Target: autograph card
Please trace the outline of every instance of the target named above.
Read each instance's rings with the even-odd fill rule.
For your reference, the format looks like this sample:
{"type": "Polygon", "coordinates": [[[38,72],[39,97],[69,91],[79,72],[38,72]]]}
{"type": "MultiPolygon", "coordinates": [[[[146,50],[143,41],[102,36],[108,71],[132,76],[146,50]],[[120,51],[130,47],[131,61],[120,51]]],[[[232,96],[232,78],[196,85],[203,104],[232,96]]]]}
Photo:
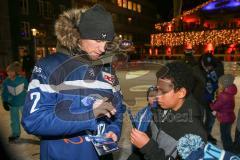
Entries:
{"type": "Polygon", "coordinates": [[[119,148],[116,142],[114,142],[111,138],[107,138],[102,136],[91,136],[90,138],[99,156],[111,153],[116,151],[120,149],[119,148]]]}

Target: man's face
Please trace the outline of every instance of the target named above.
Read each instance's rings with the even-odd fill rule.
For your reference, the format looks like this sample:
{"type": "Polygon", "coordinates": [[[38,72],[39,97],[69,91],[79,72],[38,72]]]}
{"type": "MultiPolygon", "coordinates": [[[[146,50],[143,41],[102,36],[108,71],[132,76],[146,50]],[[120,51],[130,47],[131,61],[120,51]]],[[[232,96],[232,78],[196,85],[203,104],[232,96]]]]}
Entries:
{"type": "Polygon", "coordinates": [[[105,53],[105,46],[107,42],[108,41],[93,40],[85,39],[80,41],[81,49],[86,52],[91,60],[98,60],[102,54],[104,51],[105,53]]]}
{"type": "Polygon", "coordinates": [[[178,95],[178,91],[174,91],[174,86],[171,81],[172,80],[166,79],[158,79],[157,86],[158,90],[157,101],[158,99],[158,104],[164,109],[172,109],[179,105],[180,100],[178,95]]]}

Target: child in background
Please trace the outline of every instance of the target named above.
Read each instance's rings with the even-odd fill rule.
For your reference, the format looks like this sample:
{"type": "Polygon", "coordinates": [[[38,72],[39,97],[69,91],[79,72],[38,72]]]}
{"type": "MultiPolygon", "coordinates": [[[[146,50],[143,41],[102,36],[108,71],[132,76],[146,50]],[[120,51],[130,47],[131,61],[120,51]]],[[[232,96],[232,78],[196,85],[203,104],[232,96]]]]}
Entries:
{"type": "Polygon", "coordinates": [[[3,81],[2,98],[3,105],[5,110],[10,110],[11,130],[11,135],[9,138],[9,142],[17,142],[17,141],[20,136],[20,120],[19,113],[22,109],[24,103],[28,85],[27,80],[23,77],[18,75],[19,72],[21,68],[19,62],[14,62],[8,66],[6,70],[8,75],[8,77],[3,81]]]}
{"type": "Polygon", "coordinates": [[[233,83],[234,81],[234,76],[230,74],[225,74],[220,77],[218,81],[219,88],[218,90],[218,94],[215,101],[210,105],[212,110],[216,111],[216,115],[218,120],[220,123],[220,128],[221,138],[223,145],[224,150],[231,151],[233,143],[231,135],[231,128],[233,123],[235,119],[234,109],[235,107],[235,97],[234,97],[237,92],[237,88],[235,84],[233,83]]]}
{"type": "Polygon", "coordinates": [[[157,95],[157,88],[154,86],[152,86],[148,88],[147,95],[147,100],[148,104],[144,108],[137,112],[137,113],[134,119],[135,120],[136,128],[141,131],[144,132],[146,131],[152,118],[152,112],[153,110],[158,108],[158,105],[156,97],[157,95]]]}
{"type": "MultiPolygon", "coordinates": [[[[152,86],[148,88],[147,93],[147,102],[148,102],[147,106],[146,106],[139,111],[137,113],[135,117],[134,118],[134,122],[137,129],[143,132],[147,132],[145,133],[149,136],[151,136],[151,133],[148,132],[149,129],[148,128],[150,123],[152,119],[153,112],[157,109],[159,105],[158,105],[156,97],[157,95],[157,88],[154,86],[152,86]]],[[[132,153],[128,158],[128,160],[145,160],[142,158],[143,156],[137,148],[133,146],[132,149],[132,153]]]]}

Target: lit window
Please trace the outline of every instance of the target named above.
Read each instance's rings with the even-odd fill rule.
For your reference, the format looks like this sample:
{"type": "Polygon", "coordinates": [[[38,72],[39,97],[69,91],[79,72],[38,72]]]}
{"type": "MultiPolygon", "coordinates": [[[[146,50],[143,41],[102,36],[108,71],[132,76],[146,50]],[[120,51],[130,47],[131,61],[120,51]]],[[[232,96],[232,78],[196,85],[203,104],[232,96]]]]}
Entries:
{"type": "Polygon", "coordinates": [[[122,5],[122,0],[118,0],[118,6],[121,7],[122,7],[123,3],[122,5]]]}
{"type": "Polygon", "coordinates": [[[131,10],[132,10],[132,1],[128,1],[128,9],[131,10]]]}
{"type": "Polygon", "coordinates": [[[123,8],[127,8],[127,0],[123,0],[123,8]]]}
{"type": "Polygon", "coordinates": [[[136,3],[133,3],[133,11],[136,11],[137,10],[137,6],[136,3]]]}
{"type": "Polygon", "coordinates": [[[20,8],[21,14],[26,15],[28,15],[28,10],[29,12],[28,5],[28,0],[20,0],[20,8]]]}
{"type": "Polygon", "coordinates": [[[137,4],[137,10],[140,14],[141,12],[141,5],[139,4],[137,4]]]}
{"type": "Polygon", "coordinates": [[[30,23],[25,21],[22,21],[20,24],[20,34],[22,38],[26,39],[30,38],[30,23]]]}

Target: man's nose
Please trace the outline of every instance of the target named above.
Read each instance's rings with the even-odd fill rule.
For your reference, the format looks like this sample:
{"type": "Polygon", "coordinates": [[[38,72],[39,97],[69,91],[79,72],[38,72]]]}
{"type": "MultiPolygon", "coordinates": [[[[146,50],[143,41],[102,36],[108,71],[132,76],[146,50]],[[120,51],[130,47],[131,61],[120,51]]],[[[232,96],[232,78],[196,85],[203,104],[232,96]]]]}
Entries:
{"type": "Polygon", "coordinates": [[[106,42],[100,42],[99,45],[99,51],[104,52],[105,52],[105,50],[106,42]]]}

